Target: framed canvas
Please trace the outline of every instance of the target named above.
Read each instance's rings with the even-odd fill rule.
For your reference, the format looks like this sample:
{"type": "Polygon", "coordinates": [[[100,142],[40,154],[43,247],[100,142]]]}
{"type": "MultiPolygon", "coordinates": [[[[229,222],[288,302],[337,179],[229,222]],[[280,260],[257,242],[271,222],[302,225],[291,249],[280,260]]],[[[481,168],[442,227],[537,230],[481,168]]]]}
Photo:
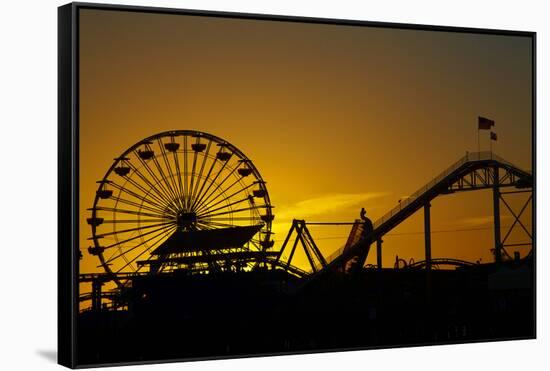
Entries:
{"type": "Polygon", "coordinates": [[[72,3],[59,8],[59,277],[59,363],[69,367],[84,367],[523,339],[535,338],[535,178],[535,33],[528,32],[125,6],[72,3]]]}

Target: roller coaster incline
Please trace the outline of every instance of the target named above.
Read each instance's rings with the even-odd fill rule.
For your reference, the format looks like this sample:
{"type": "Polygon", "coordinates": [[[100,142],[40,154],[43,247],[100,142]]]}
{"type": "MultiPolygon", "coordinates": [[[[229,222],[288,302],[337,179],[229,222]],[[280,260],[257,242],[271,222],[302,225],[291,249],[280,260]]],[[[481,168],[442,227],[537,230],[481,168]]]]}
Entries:
{"type": "MultiPolygon", "coordinates": [[[[381,268],[381,255],[382,237],[421,208],[424,208],[425,233],[425,252],[426,260],[424,264],[427,269],[431,269],[430,202],[438,196],[457,192],[487,189],[493,189],[493,199],[495,244],[494,253],[496,262],[501,262],[503,254],[509,256],[505,249],[506,246],[518,246],[518,244],[505,244],[514,225],[521,227],[531,241],[525,245],[532,245],[532,234],[525,226],[520,219],[528,204],[532,201],[533,177],[532,173],[521,169],[491,152],[481,152],[468,153],[428,183],[406,199],[399,202],[397,206],[375,222],[373,231],[369,235],[361,236],[362,228],[357,228],[360,221],[341,224],[354,224],[346,245],[329,256],[314,261],[310,258],[311,270],[306,276],[306,280],[310,281],[330,271],[353,272],[363,267],[369,252],[371,243],[376,242],[377,246],[377,266],[381,268]],[[500,207],[501,201],[514,217],[515,220],[503,238],[501,238],[500,221],[500,207]],[[531,193],[519,212],[515,212],[504,198],[504,194],[531,193]],[[519,190],[507,192],[500,191],[505,187],[515,187],[519,190]]],[[[303,221],[295,221],[293,228],[299,232],[306,231],[305,236],[298,236],[307,250],[306,241],[311,237],[305,224],[340,224],[338,223],[307,223],[303,221]]],[[[280,260],[291,233],[281,248],[280,260]]],[[[313,246],[317,251],[314,241],[310,241],[307,245],[313,246]]],[[[308,257],[318,255],[310,253],[308,257]]],[[[292,251],[297,247],[295,242],[292,251]]],[[[295,251],[290,252],[291,257],[295,251]]]]}

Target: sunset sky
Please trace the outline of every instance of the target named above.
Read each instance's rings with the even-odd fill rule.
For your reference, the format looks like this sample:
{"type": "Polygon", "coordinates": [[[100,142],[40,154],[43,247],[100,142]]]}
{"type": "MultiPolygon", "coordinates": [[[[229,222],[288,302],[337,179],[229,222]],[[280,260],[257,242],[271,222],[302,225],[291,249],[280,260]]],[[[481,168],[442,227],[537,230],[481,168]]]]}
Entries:
{"type": "MultiPolygon", "coordinates": [[[[96,10],[80,10],[80,188],[82,272],[99,272],[98,259],[87,254],[91,232],[86,222],[97,185],[118,155],[141,139],[165,130],[190,129],[212,133],[240,148],[254,163],[266,181],[274,210],[275,248],[279,248],[294,218],[315,221],[354,221],[363,206],[374,221],[469,151],[477,151],[477,115],[493,118],[498,138],[492,150],[522,169],[531,170],[532,39],[521,37],[266,21],[96,10]]],[[[438,197],[432,204],[432,256],[490,261],[493,243],[491,194],[488,190],[438,197]]],[[[418,212],[384,238],[384,266],[392,266],[396,256],[420,261],[423,256],[423,214],[418,212]]],[[[350,226],[344,227],[311,227],[311,233],[326,256],[345,243],[350,226]]],[[[490,149],[487,130],[481,136],[481,150],[490,149]]],[[[502,229],[514,220],[502,209],[502,229]]],[[[522,234],[516,234],[516,242],[526,241],[522,234]]],[[[375,262],[372,253],[367,262],[375,262]]],[[[304,258],[295,263],[305,265],[304,258]]]]}

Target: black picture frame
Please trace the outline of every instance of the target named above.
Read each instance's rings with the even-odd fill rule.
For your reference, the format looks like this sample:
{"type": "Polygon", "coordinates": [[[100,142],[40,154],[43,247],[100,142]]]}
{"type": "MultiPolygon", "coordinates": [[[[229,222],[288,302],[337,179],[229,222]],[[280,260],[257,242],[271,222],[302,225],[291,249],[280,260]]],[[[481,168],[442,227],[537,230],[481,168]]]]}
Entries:
{"type": "MultiPolygon", "coordinates": [[[[263,356],[270,355],[311,353],[308,351],[280,352],[230,356],[151,360],[139,360],[128,362],[80,364],[76,356],[76,349],[78,341],[76,320],[79,310],[78,293],[79,253],[79,227],[78,223],[79,201],[79,10],[86,9],[149,13],[183,15],[285,22],[312,23],[331,25],[345,25],[412,30],[421,30],[494,35],[520,36],[530,38],[532,45],[532,119],[531,128],[532,132],[533,196],[532,218],[533,222],[533,275],[536,277],[536,168],[536,32],[440,26],[321,18],[209,11],[90,3],[74,2],[58,8],[58,363],[69,368],[140,364],[263,356]]],[[[312,352],[329,352],[350,350],[373,349],[378,347],[353,347],[324,350],[316,350],[312,352]]],[[[495,340],[507,340],[536,338],[536,305],[534,305],[533,337],[501,338],[495,340]]],[[[430,342],[422,344],[405,344],[390,347],[432,345],[444,344],[439,342],[430,342]]],[[[536,278],[534,279],[533,300],[536,304],[536,278]]],[[[446,344],[463,343],[460,341],[443,343],[446,344]]]]}

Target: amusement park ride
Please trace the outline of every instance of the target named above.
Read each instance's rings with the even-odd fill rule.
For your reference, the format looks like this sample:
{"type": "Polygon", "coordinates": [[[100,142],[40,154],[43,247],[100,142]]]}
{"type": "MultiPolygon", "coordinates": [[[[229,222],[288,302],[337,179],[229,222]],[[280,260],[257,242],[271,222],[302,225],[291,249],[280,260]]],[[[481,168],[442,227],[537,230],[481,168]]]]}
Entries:
{"type": "Polygon", "coordinates": [[[216,136],[198,131],[180,130],[160,133],[140,141],[119,155],[99,182],[87,222],[91,229],[90,246],[86,252],[97,257],[105,273],[81,274],[78,281],[91,283],[92,291],[80,294],[81,302],[92,302],[83,311],[117,311],[127,307],[127,291],[143,277],[168,277],[175,274],[198,276],[263,271],[283,272],[294,279],[300,289],[330,275],[351,275],[364,270],[371,244],[376,246],[376,265],[368,267],[381,272],[383,237],[417,211],[424,210],[425,260],[408,265],[396,263],[396,268],[432,270],[441,266],[469,267],[475,263],[454,259],[431,259],[430,203],[434,198],[459,192],[492,189],[494,225],[494,251],[495,265],[513,259],[505,248],[518,245],[507,243],[512,229],[521,228],[528,238],[526,245],[532,245],[532,233],[521,218],[532,199],[533,177],[531,173],[520,169],[491,152],[468,153],[373,224],[373,232],[365,233],[362,220],[349,223],[315,223],[320,224],[350,224],[351,232],[344,247],[329,256],[324,256],[308,230],[309,222],[295,219],[280,249],[275,249],[272,237],[272,223],[275,218],[266,183],[251,160],[235,146],[216,136]],[[502,234],[500,211],[502,204],[514,216],[513,224],[502,234]],[[300,246],[309,262],[309,271],[292,264],[295,253],[300,246]],[[519,210],[514,210],[507,199],[520,193],[528,193],[528,198],[519,210]],[[101,289],[109,281],[111,289],[101,289]]]}

